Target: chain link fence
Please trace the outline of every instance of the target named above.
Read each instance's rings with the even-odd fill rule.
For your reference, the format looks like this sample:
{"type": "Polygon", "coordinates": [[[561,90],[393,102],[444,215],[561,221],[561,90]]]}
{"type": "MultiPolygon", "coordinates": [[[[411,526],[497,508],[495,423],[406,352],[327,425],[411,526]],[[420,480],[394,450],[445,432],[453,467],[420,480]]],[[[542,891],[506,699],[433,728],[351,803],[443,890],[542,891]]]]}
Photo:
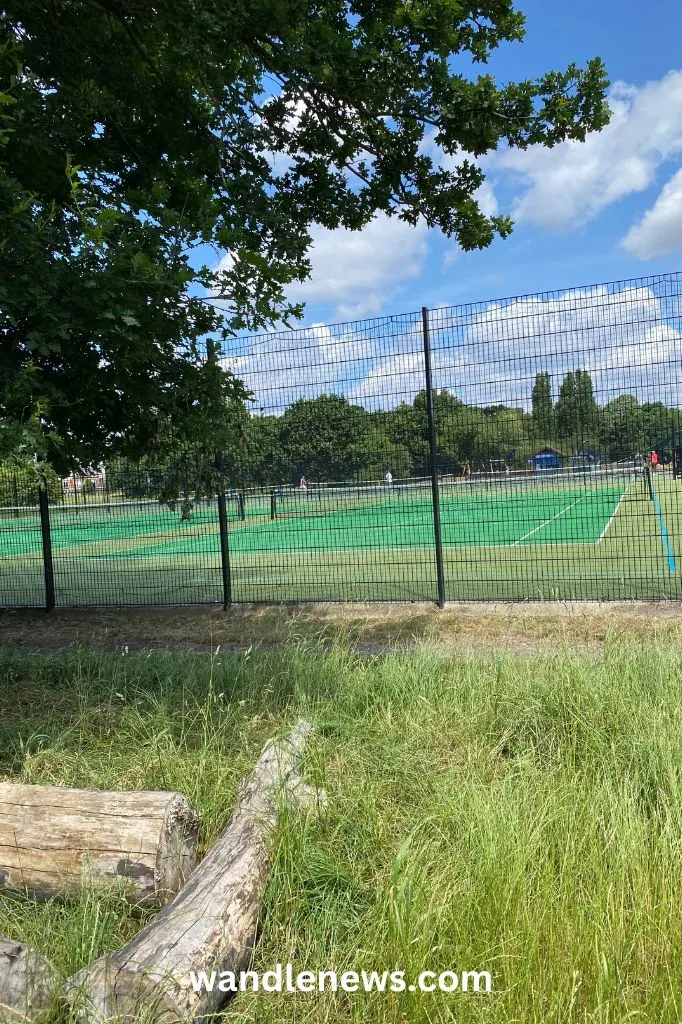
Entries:
{"type": "Polygon", "coordinates": [[[672,274],[644,279],[235,339],[223,356],[224,364],[246,383],[253,397],[235,421],[233,448],[221,454],[222,483],[214,497],[191,501],[190,515],[158,501],[165,469],[117,462],[63,481],[52,476],[40,494],[31,473],[0,466],[0,606],[25,607],[304,601],[401,601],[678,599],[682,550],[682,276],[672,274]]]}

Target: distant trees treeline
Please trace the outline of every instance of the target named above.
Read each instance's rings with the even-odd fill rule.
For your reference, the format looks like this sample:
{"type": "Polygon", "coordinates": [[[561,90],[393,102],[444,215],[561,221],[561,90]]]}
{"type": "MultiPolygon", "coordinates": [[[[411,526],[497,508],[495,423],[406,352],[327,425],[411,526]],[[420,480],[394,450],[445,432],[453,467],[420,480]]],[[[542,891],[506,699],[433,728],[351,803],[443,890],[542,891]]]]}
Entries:
{"type": "MultiPolygon", "coordinates": [[[[428,474],[429,466],[426,394],[421,390],[414,399],[389,410],[370,411],[334,393],[296,401],[281,415],[252,415],[243,402],[233,401],[225,412],[224,470],[228,488],[295,484],[303,474],[311,481],[381,480],[389,469],[395,479],[428,474]]],[[[620,394],[600,406],[596,401],[591,375],[584,369],[565,374],[555,398],[549,373],[537,373],[532,390],[530,412],[502,404],[481,407],[467,405],[448,389],[434,393],[438,468],[443,474],[460,473],[467,463],[473,472],[501,463],[522,470],[535,453],[546,447],[556,448],[569,458],[587,447],[610,463],[658,448],[663,454],[682,441],[682,412],[658,402],[641,403],[631,394],[620,394]]],[[[196,494],[196,482],[215,458],[209,444],[187,437],[181,459],[171,450],[165,463],[156,456],[133,464],[117,459],[106,463],[107,491],[131,497],[164,498],[170,479],[179,493],[196,494]]],[[[36,503],[38,481],[35,467],[0,465],[0,507],[36,503]]],[[[42,468],[51,502],[63,500],[61,480],[53,469],[42,468]]],[[[215,493],[217,476],[212,477],[203,493],[215,493]]]]}
{"type": "MultiPolygon", "coordinates": [[[[296,401],[281,415],[251,415],[244,406],[230,412],[233,440],[223,457],[230,486],[273,485],[296,482],[304,474],[310,481],[377,480],[390,470],[395,479],[428,474],[428,446],[426,394],[421,390],[411,403],[404,402],[392,409],[371,412],[334,393],[296,401]]],[[[537,373],[532,391],[531,412],[501,404],[482,407],[466,405],[448,389],[434,394],[438,466],[443,473],[458,473],[467,462],[473,471],[501,461],[513,468],[525,468],[530,457],[544,447],[555,447],[570,457],[586,446],[599,453],[604,461],[617,461],[651,449],[682,426],[680,411],[657,402],[640,404],[631,394],[619,395],[602,406],[596,402],[591,375],[584,369],[565,374],[555,401],[549,373],[537,373]]],[[[108,466],[108,486],[133,496],[155,490],[164,469],[161,465],[145,471],[116,462],[108,466]]]]}

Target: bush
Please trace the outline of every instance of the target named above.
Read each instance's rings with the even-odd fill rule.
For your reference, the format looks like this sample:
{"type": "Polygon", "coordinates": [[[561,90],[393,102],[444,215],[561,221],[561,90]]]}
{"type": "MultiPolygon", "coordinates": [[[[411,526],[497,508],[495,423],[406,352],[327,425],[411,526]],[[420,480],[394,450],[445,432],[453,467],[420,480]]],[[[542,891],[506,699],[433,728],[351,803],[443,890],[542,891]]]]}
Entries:
{"type": "MultiPolygon", "coordinates": [[[[8,464],[0,464],[0,507],[27,506],[35,506],[38,502],[38,490],[40,482],[40,477],[37,466],[20,467],[8,464]]],[[[48,495],[50,502],[57,503],[63,501],[63,492],[61,480],[53,469],[49,467],[43,467],[41,471],[47,484],[48,495]]]]}
{"type": "Polygon", "coordinates": [[[85,496],[95,494],[97,493],[97,487],[94,481],[90,479],[85,479],[82,484],[80,490],[81,494],[85,496]]]}

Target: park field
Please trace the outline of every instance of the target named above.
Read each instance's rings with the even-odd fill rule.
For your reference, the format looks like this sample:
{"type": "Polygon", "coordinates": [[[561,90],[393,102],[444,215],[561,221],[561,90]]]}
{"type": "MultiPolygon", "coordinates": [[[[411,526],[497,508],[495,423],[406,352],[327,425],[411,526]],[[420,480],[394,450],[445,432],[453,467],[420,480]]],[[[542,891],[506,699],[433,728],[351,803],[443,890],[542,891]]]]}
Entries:
{"type": "MultiPolygon", "coordinates": [[[[273,867],[253,967],[260,972],[291,961],[297,970],[404,970],[410,978],[422,970],[489,971],[492,991],[475,994],[240,994],[222,1017],[231,1024],[519,1024],[613,1024],[632,1020],[661,1024],[680,1021],[679,959],[682,953],[682,917],[678,881],[682,871],[682,706],[679,699],[682,647],[659,636],[656,641],[608,640],[597,655],[555,645],[552,653],[514,657],[486,651],[456,658],[426,643],[403,655],[359,656],[339,641],[326,651],[297,639],[271,652],[192,654],[100,654],[83,652],[38,656],[0,651],[0,777],[6,780],[96,788],[166,789],[184,791],[203,817],[202,852],[208,848],[229,816],[239,779],[251,769],[266,738],[286,730],[303,715],[316,729],[305,761],[305,775],[328,792],[328,808],[320,818],[286,817],[273,839],[273,867]]],[[[0,933],[33,944],[66,976],[130,939],[145,922],[145,912],[130,908],[119,895],[88,890],[49,904],[0,895],[0,933]]],[[[49,1024],[72,1024],[57,1006],[49,1024]]]]}
{"type": "MultiPolygon", "coordinates": [[[[56,606],[223,603],[226,583],[233,603],[304,601],[431,601],[438,598],[433,513],[428,486],[339,490],[307,496],[289,493],[271,505],[269,495],[247,495],[242,518],[234,501],[228,507],[229,580],[224,580],[216,501],[199,503],[188,520],[153,501],[54,508],[50,515],[56,606]]],[[[641,477],[604,475],[593,478],[485,483],[441,486],[439,503],[446,601],[675,599],[682,596],[682,483],[660,473],[650,493],[641,477]]],[[[3,510],[0,516],[0,605],[11,607],[41,606],[45,599],[41,532],[37,510],[3,510]]]]}

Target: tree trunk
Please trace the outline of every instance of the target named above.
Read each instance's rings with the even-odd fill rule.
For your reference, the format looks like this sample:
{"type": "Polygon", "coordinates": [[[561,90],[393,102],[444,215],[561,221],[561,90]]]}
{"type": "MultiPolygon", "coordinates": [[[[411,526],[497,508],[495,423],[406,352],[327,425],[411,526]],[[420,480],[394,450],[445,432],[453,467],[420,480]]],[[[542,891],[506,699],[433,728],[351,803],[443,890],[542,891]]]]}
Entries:
{"type": "Polygon", "coordinates": [[[25,945],[0,936],[0,1022],[11,1024],[32,1020],[52,1005],[58,983],[57,973],[49,963],[35,951],[25,945]]]}
{"type": "Polygon", "coordinates": [[[116,953],[107,954],[68,981],[66,991],[82,1022],[93,1024],[115,1017],[128,1022],[144,1007],[158,1024],[192,1020],[213,1014],[228,997],[217,990],[194,992],[189,972],[231,971],[237,973],[248,966],[254,945],[262,901],[270,870],[269,839],[276,821],[280,801],[299,807],[319,806],[325,799],[324,794],[303,784],[296,768],[312,727],[301,720],[287,739],[268,742],[252,774],[239,787],[236,806],[227,827],[181,891],[126,948],[116,953]]]}
{"type": "Polygon", "coordinates": [[[185,797],[177,793],[88,791],[46,786],[32,786],[0,782],[0,886],[29,889],[38,896],[47,897],[80,887],[85,880],[111,884],[125,879],[128,896],[136,901],[164,902],[178,890],[194,868],[196,861],[195,847],[198,819],[185,797]]]}

